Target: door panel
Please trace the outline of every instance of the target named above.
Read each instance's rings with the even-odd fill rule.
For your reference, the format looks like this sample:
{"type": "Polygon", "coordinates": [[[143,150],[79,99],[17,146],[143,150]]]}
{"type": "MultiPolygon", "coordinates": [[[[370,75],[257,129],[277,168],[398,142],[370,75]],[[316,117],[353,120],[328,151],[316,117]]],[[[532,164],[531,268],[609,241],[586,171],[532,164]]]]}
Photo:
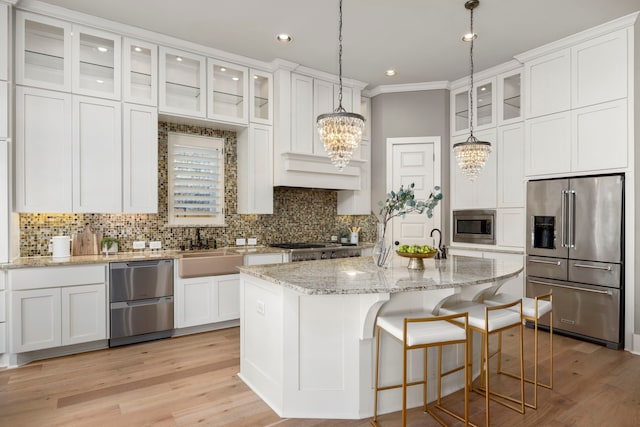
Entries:
{"type": "Polygon", "coordinates": [[[564,227],[562,201],[562,191],[568,189],[569,185],[568,180],[529,181],[527,188],[527,220],[528,226],[526,231],[527,235],[527,254],[562,258],[567,257],[568,250],[562,246],[563,234],[567,232],[564,227]]]}

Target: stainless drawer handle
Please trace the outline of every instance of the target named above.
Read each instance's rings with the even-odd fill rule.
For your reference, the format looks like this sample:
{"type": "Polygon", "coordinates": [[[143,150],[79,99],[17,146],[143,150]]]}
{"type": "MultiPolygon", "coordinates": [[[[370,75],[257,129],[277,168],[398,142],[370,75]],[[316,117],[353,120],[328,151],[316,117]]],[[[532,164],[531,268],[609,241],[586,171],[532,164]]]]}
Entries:
{"type": "Polygon", "coordinates": [[[594,269],[598,270],[611,271],[612,269],[610,265],[605,267],[603,266],[598,266],[579,264],[574,264],[575,267],[584,268],[594,269]]]}
{"type": "Polygon", "coordinates": [[[530,283],[545,285],[550,286],[563,288],[580,291],[601,294],[612,295],[612,291],[603,291],[590,289],[571,286],[557,284],[555,283],[550,283],[539,281],[533,280],[529,280],[530,283]]]}
{"type": "Polygon", "coordinates": [[[547,264],[560,266],[561,265],[561,261],[549,261],[532,259],[528,261],[532,262],[530,263],[547,264]]]}

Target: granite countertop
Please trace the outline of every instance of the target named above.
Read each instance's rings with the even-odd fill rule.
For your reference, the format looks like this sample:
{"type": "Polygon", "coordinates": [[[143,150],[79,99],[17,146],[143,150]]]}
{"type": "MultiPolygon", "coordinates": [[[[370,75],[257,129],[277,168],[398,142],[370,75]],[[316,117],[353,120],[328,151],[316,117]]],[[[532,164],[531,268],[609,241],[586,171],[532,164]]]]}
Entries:
{"type": "Polygon", "coordinates": [[[189,254],[197,252],[217,252],[247,255],[256,254],[283,253],[287,250],[262,246],[248,247],[228,247],[210,250],[192,251],[168,250],[150,250],[131,252],[120,252],[116,254],[104,255],[96,255],[74,256],[61,258],[45,257],[20,257],[8,263],[0,263],[0,270],[4,270],[22,268],[69,265],[95,264],[115,262],[138,261],[152,259],[179,259],[185,254],[189,254]]]}
{"type": "Polygon", "coordinates": [[[459,256],[451,256],[445,260],[425,259],[425,271],[413,271],[406,268],[408,260],[394,256],[392,265],[388,268],[382,269],[375,266],[371,257],[347,258],[331,260],[309,261],[277,265],[257,266],[244,266],[239,268],[241,273],[251,275],[294,290],[301,293],[311,295],[390,293],[451,288],[488,283],[517,276],[523,269],[522,264],[507,261],[459,256]]]}

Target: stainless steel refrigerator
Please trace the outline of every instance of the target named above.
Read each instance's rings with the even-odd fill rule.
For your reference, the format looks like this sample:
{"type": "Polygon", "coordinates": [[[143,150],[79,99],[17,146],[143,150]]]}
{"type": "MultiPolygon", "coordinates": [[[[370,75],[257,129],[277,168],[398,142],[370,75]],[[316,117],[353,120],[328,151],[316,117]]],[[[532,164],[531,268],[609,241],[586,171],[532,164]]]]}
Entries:
{"type": "Polygon", "coordinates": [[[527,187],[527,268],[526,295],[530,297],[553,291],[553,326],[555,331],[606,345],[611,348],[621,348],[624,343],[623,311],[624,307],[624,175],[605,175],[599,176],[529,181],[527,187]]]}

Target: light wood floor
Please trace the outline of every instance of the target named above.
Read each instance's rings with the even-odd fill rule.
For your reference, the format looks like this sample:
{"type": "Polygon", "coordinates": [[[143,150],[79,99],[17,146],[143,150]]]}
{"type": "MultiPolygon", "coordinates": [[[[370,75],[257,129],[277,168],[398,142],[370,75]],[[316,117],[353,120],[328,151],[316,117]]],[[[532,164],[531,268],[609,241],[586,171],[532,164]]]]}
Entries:
{"type": "MultiPolygon", "coordinates": [[[[232,328],[224,330],[35,362],[16,369],[0,370],[0,426],[163,426],[186,425],[305,427],[335,426],[360,427],[369,426],[369,420],[317,420],[281,419],[235,375],[239,370],[239,329],[232,328]]],[[[554,343],[555,363],[554,390],[539,389],[539,410],[527,410],[525,416],[494,404],[491,410],[493,424],[500,426],[589,426],[640,426],[640,357],[623,351],[618,351],[556,335],[554,343]]],[[[415,408],[409,412],[409,426],[437,426],[435,422],[415,408]]],[[[472,419],[482,425],[483,402],[480,396],[472,394],[472,419]]],[[[400,426],[399,413],[380,416],[381,426],[400,426]]],[[[452,402],[459,400],[459,393],[446,398],[452,402]]],[[[531,338],[532,330],[526,329],[527,339],[531,338]]]]}

